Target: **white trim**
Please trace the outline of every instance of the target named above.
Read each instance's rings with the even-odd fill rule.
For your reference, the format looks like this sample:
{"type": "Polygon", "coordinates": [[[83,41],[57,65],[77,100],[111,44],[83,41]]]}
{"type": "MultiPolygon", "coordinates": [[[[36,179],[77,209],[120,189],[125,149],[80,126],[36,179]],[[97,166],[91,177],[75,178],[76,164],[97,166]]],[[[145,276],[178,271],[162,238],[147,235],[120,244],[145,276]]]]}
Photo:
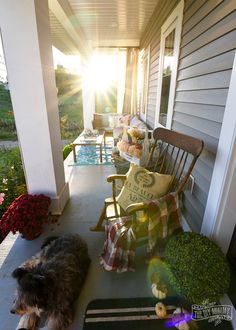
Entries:
{"type": "Polygon", "coordinates": [[[61,215],[68,200],[69,200],[70,194],[69,188],[69,184],[67,181],[64,186],[61,190],[58,196],[54,197],[51,198],[50,212],[55,215],[61,215]]]}
{"type": "Polygon", "coordinates": [[[150,64],[150,43],[149,46],[145,49],[143,49],[142,60],[143,63],[147,58],[147,70],[144,72],[143,70],[142,77],[142,82],[140,100],[140,105],[139,114],[141,119],[142,119],[145,123],[147,118],[148,102],[147,103],[148,99],[149,81],[150,65],[150,64]],[[144,84],[146,78],[146,87],[144,91],[144,84]],[[143,110],[142,107],[144,103],[144,112],[141,110],[143,110]]]}
{"type": "Polygon", "coordinates": [[[174,60],[170,86],[168,107],[167,116],[167,122],[166,127],[170,129],[171,128],[173,112],[175,91],[176,87],[176,83],[178,67],[178,63],[179,53],[181,38],[182,25],[184,4],[184,0],[181,0],[180,2],[162,26],[161,31],[160,55],[159,60],[158,84],[157,89],[157,97],[155,117],[155,127],[160,126],[159,121],[160,110],[161,98],[162,85],[163,63],[164,55],[165,39],[168,34],[175,28],[174,54],[174,60]]]}
{"type": "Polygon", "coordinates": [[[236,56],[235,56],[226,105],[221,131],[217,152],[208,198],[205,212],[201,232],[206,235],[213,238],[220,246],[225,253],[227,252],[232,235],[232,231],[235,224],[235,214],[231,217],[227,212],[226,204],[230,196],[230,190],[232,187],[232,179],[236,172],[236,110],[235,112],[236,104],[236,96],[235,92],[236,88],[236,56]]]}

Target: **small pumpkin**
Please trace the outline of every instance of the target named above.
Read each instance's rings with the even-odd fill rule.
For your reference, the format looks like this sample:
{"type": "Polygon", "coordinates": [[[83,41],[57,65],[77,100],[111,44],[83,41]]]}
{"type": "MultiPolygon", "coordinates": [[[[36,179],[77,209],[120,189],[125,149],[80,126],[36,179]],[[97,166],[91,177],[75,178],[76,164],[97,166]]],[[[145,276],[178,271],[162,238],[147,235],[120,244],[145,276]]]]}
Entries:
{"type": "Polygon", "coordinates": [[[134,155],[135,147],[136,149],[135,145],[130,145],[128,149],[128,154],[132,156],[134,155]]]}
{"type": "Polygon", "coordinates": [[[136,146],[133,152],[133,156],[138,157],[136,158],[141,158],[142,156],[142,151],[143,153],[142,149],[138,148],[136,147],[138,146],[136,146]]]}
{"type": "Polygon", "coordinates": [[[157,286],[154,282],[152,285],[152,292],[155,297],[159,299],[165,299],[166,297],[166,293],[160,290],[158,290],[157,286]]]}
{"type": "Polygon", "coordinates": [[[159,302],[160,303],[157,303],[155,307],[155,311],[159,319],[160,318],[165,318],[167,316],[167,312],[166,308],[164,304],[159,302]]]}

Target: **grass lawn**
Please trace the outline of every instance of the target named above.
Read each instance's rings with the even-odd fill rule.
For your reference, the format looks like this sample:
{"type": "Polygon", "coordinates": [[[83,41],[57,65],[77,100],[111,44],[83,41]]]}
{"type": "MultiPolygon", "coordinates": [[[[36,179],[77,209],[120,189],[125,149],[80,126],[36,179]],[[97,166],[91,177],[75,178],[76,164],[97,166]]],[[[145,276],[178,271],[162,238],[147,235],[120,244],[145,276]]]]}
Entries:
{"type": "Polygon", "coordinates": [[[83,128],[83,118],[82,101],[82,97],[81,93],[69,96],[60,96],[59,99],[59,112],[61,127],[61,131],[62,139],[73,139],[75,138],[82,132],[83,128]]]}
{"type": "MultiPolygon", "coordinates": [[[[74,74],[68,73],[67,70],[62,67],[55,71],[57,88],[58,88],[58,101],[59,113],[61,128],[61,135],[62,139],[72,139],[78,136],[83,129],[83,115],[81,83],[81,78],[74,74]]],[[[17,140],[17,136],[16,131],[13,111],[10,94],[10,92],[7,85],[0,81],[0,140],[17,140]]]]}
{"type": "Polygon", "coordinates": [[[16,140],[17,138],[16,132],[15,129],[15,124],[13,111],[11,107],[11,105],[7,108],[1,108],[1,101],[0,103],[0,139],[3,140],[16,140]]]}
{"type": "MultiPolygon", "coordinates": [[[[75,95],[69,96],[59,97],[59,113],[61,124],[61,131],[62,139],[72,139],[76,137],[80,134],[83,129],[83,122],[82,99],[81,94],[79,95],[75,95]]],[[[1,92],[0,95],[0,140],[4,141],[8,140],[13,141],[17,140],[17,135],[16,133],[14,116],[11,103],[9,100],[5,100],[5,96],[1,98],[1,92]]]]}
{"type": "Polygon", "coordinates": [[[59,98],[59,113],[60,117],[67,115],[68,115],[70,121],[72,122],[76,122],[80,123],[80,121],[83,121],[82,106],[82,101],[78,100],[77,104],[73,102],[73,97],[70,103],[69,101],[71,100],[68,100],[62,103],[60,102],[61,98],[59,98]]]}
{"type": "Polygon", "coordinates": [[[1,85],[0,92],[0,140],[16,140],[17,136],[15,126],[14,116],[9,91],[4,89],[1,85]]]}

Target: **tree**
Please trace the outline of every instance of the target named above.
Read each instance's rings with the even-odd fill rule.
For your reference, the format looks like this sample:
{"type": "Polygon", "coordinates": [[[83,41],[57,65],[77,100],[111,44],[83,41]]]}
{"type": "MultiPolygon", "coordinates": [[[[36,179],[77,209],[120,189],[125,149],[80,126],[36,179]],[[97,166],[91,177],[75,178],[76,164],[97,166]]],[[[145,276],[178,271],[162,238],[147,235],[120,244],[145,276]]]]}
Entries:
{"type": "Polygon", "coordinates": [[[55,71],[56,79],[56,83],[58,90],[58,94],[59,96],[68,95],[70,96],[75,95],[81,93],[81,79],[79,75],[70,72],[62,66],[58,65],[56,70],[55,71]]]}
{"type": "Polygon", "coordinates": [[[83,114],[82,101],[81,78],[79,75],[70,72],[62,66],[58,66],[55,71],[57,90],[58,88],[58,98],[59,110],[61,129],[61,134],[63,139],[72,139],[79,135],[83,129],[83,114]]]}

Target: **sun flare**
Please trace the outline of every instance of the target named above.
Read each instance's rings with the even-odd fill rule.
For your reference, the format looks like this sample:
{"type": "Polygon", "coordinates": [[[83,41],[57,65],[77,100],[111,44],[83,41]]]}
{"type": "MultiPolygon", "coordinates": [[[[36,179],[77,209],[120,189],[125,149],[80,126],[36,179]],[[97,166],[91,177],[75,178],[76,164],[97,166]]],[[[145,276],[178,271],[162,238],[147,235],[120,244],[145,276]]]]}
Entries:
{"type": "Polygon", "coordinates": [[[117,81],[118,77],[118,59],[116,55],[94,54],[91,59],[86,69],[84,74],[86,83],[93,87],[97,92],[105,92],[109,90],[117,81]]]}
{"type": "Polygon", "coordinates": [[[56,48],[52,46],[53,52],[54,65],[55,69],[56,69],[58,65],[61,65],[71,73],[74,74],[80,74],[81,72],[81,59],[79,55],[66,55],[64,54],[56,48]]]}

